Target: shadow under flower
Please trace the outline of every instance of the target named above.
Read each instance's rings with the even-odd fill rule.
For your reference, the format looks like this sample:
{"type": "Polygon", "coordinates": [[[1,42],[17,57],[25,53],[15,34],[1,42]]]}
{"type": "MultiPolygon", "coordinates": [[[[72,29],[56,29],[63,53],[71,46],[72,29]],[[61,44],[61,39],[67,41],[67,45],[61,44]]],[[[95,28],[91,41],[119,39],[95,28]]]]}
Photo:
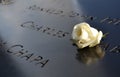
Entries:
{"type": "Polygon", "coordinates": [[[77,49],[78,52],[77,52],[76,56],[77,60],[78,60],[84,63],[84,64],[89,65],[98,61],[104,57],[105,53],[105,49],[101,47],[103,46],[100,45],[98,45],[94,47],[88,47],[81,49],[77,49]]]}

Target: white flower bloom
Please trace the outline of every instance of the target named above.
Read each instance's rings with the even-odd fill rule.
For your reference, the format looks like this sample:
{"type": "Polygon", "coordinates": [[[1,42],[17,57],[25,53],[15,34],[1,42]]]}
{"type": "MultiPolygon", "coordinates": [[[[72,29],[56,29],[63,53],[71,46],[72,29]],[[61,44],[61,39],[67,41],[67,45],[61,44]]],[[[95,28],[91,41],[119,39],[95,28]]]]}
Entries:
{"type": "Polygon", "coordinates": [[[90,27],[90,25],[88,23],[84,22],[79,24],[78,24],[74,26],[72,34],[72,38],[75,42],[76,44],[79,48],[83,48],[88,46],[91,47],[95,46],[100,43],[101,39],[102,39],[103,35],[102,31],[98,31],[98,30],[92,27],[90,27]]]}

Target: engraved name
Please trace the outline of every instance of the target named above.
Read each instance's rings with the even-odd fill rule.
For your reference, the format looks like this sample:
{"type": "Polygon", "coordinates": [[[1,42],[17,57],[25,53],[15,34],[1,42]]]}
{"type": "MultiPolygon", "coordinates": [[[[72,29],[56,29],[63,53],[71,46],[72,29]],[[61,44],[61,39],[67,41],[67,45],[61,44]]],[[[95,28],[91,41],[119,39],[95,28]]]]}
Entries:
{"type": "Polygon", "coordinates": [[[70,34],[69,32],[65,32],[61,30],[56,30],[58,29],[48,27],[44,25],[41,26],[36,24],[34,21],[28,21],[23,23],[22,22],[21,27],[26,28],[32,29],[46,34],[48,35],[55,36],[59,38],[61,38],[65,37],[70,34]]]}
{"type": "Polygon", "coordinates": [[[45,13],[50,14],[58,15],[64,17],[64,16],[72,18],[77,17],[83,18],[85,20],[95,21],[101,23],[105,23],[115,25],[120,25],[120,19],[118,18],[113,18],[108,16],[108,17],[101,18],[94,16],[84,15],[80,15],[80,13],[79,12],[71,11],[67,12],[63,10],[51,8],[46,8],[35,5],[31,5],[33,6],[29,6],[28,9],[31,10],[32,10],[45,13]]]}
{"type": "MultiPolygon", "coordinates": [[[[29,50],[26,50],[23,45],[19,44],[16,44],[11,46],[5,50],[3,51],[7,52],[7,53],[15,56],[23,59],[38,66],[39,65],[42,69],[49,61],[49,59],[45,59],[45,58],[39,55],[37,55],[34,53],[29,52],[29,50]]],[[[8,43],[1,41],[0,44],[0,48],[1,50],[4,46],[5,45],[8,43]]]]}

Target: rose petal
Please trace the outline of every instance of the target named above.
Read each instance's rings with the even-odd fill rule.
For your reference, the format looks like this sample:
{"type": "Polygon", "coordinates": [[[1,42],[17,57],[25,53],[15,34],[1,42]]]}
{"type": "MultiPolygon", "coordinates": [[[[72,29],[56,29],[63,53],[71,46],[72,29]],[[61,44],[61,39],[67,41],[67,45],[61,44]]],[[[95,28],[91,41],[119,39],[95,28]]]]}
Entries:
{"type": "Polygon", "coordinates": [[[72,39],[75,40],[76,45],[80,48],[88,47],[86,46],[92,47],[100,43],[100,39],[101,40],[103,35],[102,31],[97,32],[99,31],[98,30],[92,27],[89,27],[91,26],[87,23],[83,22],[83,23],[78,24],[74,26],[72,34],[72,39]]]}
{"type": "Polygon", "coordinates": [[[89,46],[89,47],[93,47],[98,44],[99,44],[101,39],[102,39],[103,34],[100,30],[97,35],[96,40],[94,40],[94,42],[90,45],[89,46]]]}

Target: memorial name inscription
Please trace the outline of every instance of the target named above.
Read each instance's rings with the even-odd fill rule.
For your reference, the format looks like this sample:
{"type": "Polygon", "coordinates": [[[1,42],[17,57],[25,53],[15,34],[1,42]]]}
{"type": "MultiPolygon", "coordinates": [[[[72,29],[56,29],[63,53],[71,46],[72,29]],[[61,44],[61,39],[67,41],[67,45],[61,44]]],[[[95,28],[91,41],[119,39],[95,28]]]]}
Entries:
{"type": "MultiPolygon", "coordinates": [[[[9,54],[17,56],[17,57],[25,59],[25,60],[38,66],[39,65],[42,69],[49,61],[49,59],[46,59],[39,55],[34,54],[36,53],[31,53],[27,50],[25,49],[23,45],[19,44],[14,44],[16,45],[13,45],[4,50],[4,52],[7,52],[9,54]]],[[[0,41],[0,49],[4,48],[4,46],[8,43],[1,41],[0,41]]]]}
{"type": "MultiPolygon", "coordinates": [[[[65,32],[61,30],[56,30],[56,29],[44,26],[40,26],[34,23],[36,22],[32,21],[28,21],[23,23],[22,22],[21,27],[26,28],[33,29],[31,30],[42,31],[40,32],[45,33],[49,35],[56,36],[59,38],[62,38],[71,34],[69,32],[65,32]]],[[[118,53],[120,52],[120,45],[115,46],[112,48],[110,49],[110,48],[110,44],[102,44],[100,45],[104,46],[105,50],[108,49],[109,49],[111,50],[109,50],[107,51],[118,53]]]]}
{"type": "Polygon", "coordinates": [[[44,12],[44,13],[58,15],[64,17],[65,16],[71,18],[80,17],[78,18],[83,18],[84,20],[88,20],[101,23],[105,23],[115,25],[120,25],[120,19],[118,18],[113,18],[108,16],[103,18],[95,17],[97,16],[84,15],[80,15],[80,13],[79,12],[71,11],[68,12],[63,10],[51,8],[46,8],[35,5],[31,5],[33,6],[29,6],[28,9],[31,10],[40,12],[44,12]]]}
{"type": "Polygon", "coordinates": [[[22,22],[21,27],[26,28],[32,29],[38,31],[39,31],[48,35],[55,36],[59,38],[61,38],[65,37],[70,34],[69,32],[65,32],[61,30],[56,30],[58,29],[48,27],[44,25],[42,26],[38,25],[33,21],[28,21],[23,23],[22,22]]]}

